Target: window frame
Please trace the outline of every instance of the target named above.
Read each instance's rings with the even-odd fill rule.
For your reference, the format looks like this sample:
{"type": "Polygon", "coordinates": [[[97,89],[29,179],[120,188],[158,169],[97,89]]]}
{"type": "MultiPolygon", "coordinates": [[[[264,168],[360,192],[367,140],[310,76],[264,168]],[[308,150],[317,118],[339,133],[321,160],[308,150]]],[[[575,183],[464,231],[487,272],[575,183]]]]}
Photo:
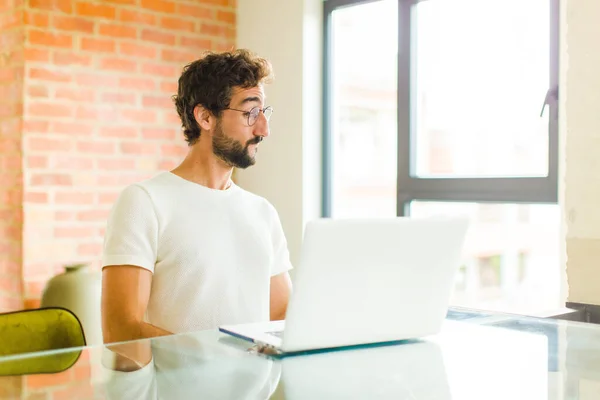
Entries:
{"type": "MultiPolygon", "coordinates": [[[[398,139],[397,160],[397,216],[410,215],[409,205],[413,200],[446,202],[541,203],[558,204],[558,170],[559,166],[558,109],[559,57],[559,0],[548,0],[550,4],[550,17],[549,88],[544,100],[544,93],[540,93],[540,107],[544,106],[548,116],[548,175],[543,177],[491,177],[455,178],[421,178],[413,175],[416,158],[415,143],[411,130],[412,122],[412,112],[411,107],[413,63],[411,52],[413,44],[412,7],[421,1],[430,0],[398,0],[398,55],[397,98],[397,135],[398,139]]],[[[323,126],[322,161],[323,165],[322,210],[323,217],[330,217],[332,209],[332,124],[331,118],[332,104],[330,83],[333,63],[332,54],[332,13],[341,8],[374,2],[379,0],[324,0],[323,37],[323,126]]]]}

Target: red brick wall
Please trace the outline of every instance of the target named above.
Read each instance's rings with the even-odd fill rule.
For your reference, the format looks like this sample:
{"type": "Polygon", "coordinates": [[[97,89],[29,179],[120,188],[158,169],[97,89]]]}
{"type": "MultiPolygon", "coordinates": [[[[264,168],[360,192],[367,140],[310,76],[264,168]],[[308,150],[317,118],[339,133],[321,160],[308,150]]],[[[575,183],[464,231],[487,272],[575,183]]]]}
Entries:
{"type": "MultiPolygon", "coordinates": [[[[66,264],[84,262],[99,266],[104,226],[108,212],[118,193],[127,184],[153,175],[159,170],[172,168],[185,153],[186,149],[178,118],[170,97],[175,93],[182,67],[206,49],[232,49],[235,43],[235,0],[26,0],[22,24],[14,24],[13,32],[24,31],[24,79],[0,88],[24,94],[23,125],[19,134],[19,96],[0,96],[11,101],[8,115],[0,115],[3,134],[0,143],[0,176],[2,180],[0,234],[0,261],[0,311],[17,305],[14,301],[19,298],[21,275],[23,279],[25,306],[37,307],[44,284],[66,264]],[[23,208],[23,249],[22,272],[19,258],[20,212],[21,204],[23,208]],[[23,166],[22,188],[20,172],[21,159],[23,166]]],[[[23,67],[17,56],[10,66],[0,68],[0,82],[13,82],[23,67]]],[[[7,24],[3,16],[0,23],[7,24]]]]}
{"type": "Polygon", "coordinates": [[[23,0],[0,0],[0,310],[11,311],[22,307],[21,279],[22,229],[22,201],[23,193],[21,155],[21,129],[23,109],[23,76],[24,28],[22,24],[23,0]]]}

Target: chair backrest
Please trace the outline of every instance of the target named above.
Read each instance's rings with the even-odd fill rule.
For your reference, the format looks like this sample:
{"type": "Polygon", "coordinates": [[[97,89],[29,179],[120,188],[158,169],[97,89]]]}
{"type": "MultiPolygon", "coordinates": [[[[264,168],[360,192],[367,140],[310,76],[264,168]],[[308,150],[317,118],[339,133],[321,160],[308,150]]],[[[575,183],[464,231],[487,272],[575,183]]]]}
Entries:
{"type": "Polygon", "coordinates": [[[81,323],[73,313],[66,309],[53,307],[5,313],[0,315],[0,375],[15,375],[41,373],[53,373],[62,371],[67,369],[75,363],[79,357],[81,351],[67,352],[56,354],[18,358],[5,356],[12,356],[45,351],[85,346],[86,342],[84,333],[81,323]]]}

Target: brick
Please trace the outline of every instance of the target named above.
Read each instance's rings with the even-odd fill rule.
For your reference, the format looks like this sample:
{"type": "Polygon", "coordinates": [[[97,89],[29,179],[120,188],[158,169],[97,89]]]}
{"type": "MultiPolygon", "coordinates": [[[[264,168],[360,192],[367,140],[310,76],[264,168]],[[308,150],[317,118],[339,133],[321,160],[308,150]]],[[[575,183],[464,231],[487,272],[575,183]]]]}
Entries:
{"type": "Polygon", "coordinates": [[[64,48],[71,48],[73,45],[72,36],[65,34],[52,33],[45,31],[36,30],[30,29],[32,30],[28,30],[28,43],[32,45],[37,45],[53,47],[64,48]]]}
{"type": "Polygon", "coordinates": [[[158,52],[155,47],[146,46],[142,46],[136,43],[119,43],[119,52],[125,55],[137,57],[148,58],[152,59],[157,57],[158,52]]]}
{"type": "Polygon", "coordinates": [[[26,192],[24,196],[24,202],[27,203],[47,203],[48,201],[48,193],[42,192],[26,192]]]}
{"type": "Polygon", "coordinates": [[[57,121],[50,124],[50,133],[59,134],[66,134],[72,137],[73,136],[81,135],[86,136],[90,135],[93,132],[94,128],[91,124],[80,123],[74,122],[61,122],[57,121]]]}
{"type": "Polygon", "coordinates": [[[137,62],[132,60],[123,59],[117,58],[106,58],[101,60],[100,59],[99,67],[104,70],[112,70],[126,72],[137,72],[137,62]]]}
{"type": "Polygon", "coordinates": [[[230,0],[202,0],[204,4],[209,4],[221,6],[228,6],[230,0]]]}
{"type": "Polygon", "coordinates": [[[150,124],[156,122],[156,112],[149,110],[129,110],[125,109],[120,111],[120,115],[124,120],[138,123],[143,124],[150,124]]]}
{"type": "Polygon", "coordinates": [[[164,61],[167,61],[181,63],[188,63],[195,60],[199,57],[199,54],[197,53],[188,52],[168,49],[164,49],[162,52],[161,57],[164,61]]]}
{"type": "Polygon", "coordinates": [[[4,153],[13,152],[18,152],[21,148],[21,140],[12,138],[2,137],[0,135],[0,152],[4,153]]]}
{"type": "Polygon", "coordinates": [[[115,87],[119,87],[119,78],[115,76],[102,74],[101,70],[99,73],[80,73],[75,76],[75,81],[77,85],[87,87],[106,88],[115,87]]]}
{"type": "Polygon", "coordinates": [[[123,5],[135,5],[137,4],[137,0],[102,0],[107,3],[111,3],[123,5]]]}
{"type": "Polygon", "coordinates": [[[201,50],[208,50],[212,48],[212,41],[208,39],[203,39],[194,37],[190,37],[182,36],[180,39],[180,43],[183,47],[201,50]]]}
{"type": "Polygon", "coordinates": [[[57,211],[55,214],[55,220],[58,221],[70,221],[74,220],[75,215],[73,212],[67,211],[57,211]]]}
{"type": "Polygon", "coordinates": [[[99,52],[115,52],[116,48],[116,42],[111,39],[101,39],[85,38],[81,38],[81,49],[86,51],[99,52]]]}
{"type": "Polygon", "coordinates": [[[172,80],[174,81],[167,81],[161,82],[160,86],[160,90],[163,92],[171,94],[177,93],[178,89],[178,84],[176,80],[172,80]]]}
{"type": "Polygon", "coordinates": [[[52,20],[53,25],[55,29],[75,32],[92,33],[94,32],[95,24],[94,22],[84,18],[67,16],[55,15],[52,20]]]}
{"type": "Polygon", "coordinates": [[[21,128],[23,125],[20,117],[18,118],[6,119],[0,122],[0,138],[12,136],[14,138],[21,138],[21,128]]]}
{"type": "Polygon", "coordinates": [[[37,48],[27,47],[24,51],[25,62],[49,62],[50,58],[50,53],[48,50],[42,49],[37,48]]]}
{"type": "Polygon", "coordinates": [[[141,70],[144,75],[149,75],[165,77],[171,77],[175,78],[178,72],[177,68],[171,65],[166,65],[150,63],[142,64],[141,70]]]}
{"type": "Polygon", "coordinates": [[[12,68],[1,68],[0,71],[0,82],[14,83],[15,81],[20,80],[21,80],[22,72],[22,68],[20,67],[14,67],[12,68]]]}
{"type": "Polygon", "coordinates": [[[71,74],[66,73],[61,71],[55,71],[44,68],[37,68],[31,67],[29,70],[28,76],[30,79],[41,80],[51,82],[71,82],[71,74]]]}
{"type": "Polygon", "coordinates": [[[106,121],[114,119],[116,112],[111,108],[103,108],[99,106],[93,105],[95,106],[81,106],[77,107],[75,115],[76,119],[89,120],[93,120],[97,122],[99,120],[106,120],[106,121]]]}
{"type": "Polygon", "coordinates": [[[98,169],[105,170],[131,170],[135,168],[135,158],[111,158],[109,159],[98,159],[97,162],[98,169]]]}
{"type": "MultiPolygon", "coordinates": [[[[80,244],[77,248],[77,254],[83,256],[101,256],[103,248],[102,244],[94,243],[87,243],[85,244],[80,244]]],[[[75,372],[76,372],[77,375],[77,369],[75,372]]]]}
{"type": "Polygon", "coordinates": [[[15,293],[19,293],[21,289],[21,280],[18,278],[3,277],[0,281],[0,292],[15,293]]]}
{"type": "Polygon", "coordinates": [[[44,138],[40,138],[32,136],[28,136],[27,139],[28,148],[33,151],[56,152],[65,152],[71,150],[72,146],[69,140],[61,140],[44,138]]]}
{"type": "Polygon", "coordinates": [[[147,78],[122,77],[119,81],[119,87],[122,89],[131,89],[139,91],[152,91],[156,89],[156,84],[154,80],[147,78]]]}
{"type": "MultiPolygon", "coordinates": [[[[101,186],[118,186],[120,181],[119,176],[113,175],[107,175],[105,176],[99,176],[98,179],[97,184],[101,186]]],[[[99,195],[100,203],[102,204],[101,198],[102,194],[99,195]]]]}
{"type": "Polygon", "coordinates": [[[116,7],[107,5],[91,3],[86,1],[87,2],[80,2],[76,4],[76,12],[78,15],[90,17],[101,18],[116,19],[116,7]]]}
{"type": "MultiPolygon", "coordinates": [[[[15,224],[10,225],[5,223],[4,225],[0,225],[0,236],[5,239],[12,240],[19,240],[22,231],[20,226],[18,226],[15,224]]],[[[22,200],[21,193],[16,191],[12,191],[14,192],[6,193],[4,201],[8,201],[16,203],[20,203],[22,200]]]]}
{"type": "Polygon", "coordinates": [[[28,281],[25,286],[25,290],[26,294],[30,297],[37,296],[41,295],[45,286],[46,282],[44,281],[28,281]]]}
{"type": "Polygon", "coordinates": [[[231,28],[226,26],[207,23],[205,22],[201,24],[200,29],[200,33],[207,35],[220,37],[221,38],[235,38],[235,31],[231,28]]]}
{"type": "MultiPolygon", "coordinates": [[[[9,297],[0,296],[0,309],[7,312],[12,311],[17,311],[23,309],[23,302],[21,296],[17,296],[9,297]]],[[[0,391],[1,389],[0,395],[4,396],[4,392],[5,388],[0,384],[0,391]]],[[[15,392],[8,392],[7,398],[15,398],[12,393],[15,392]]],[[[6,379],[10,377],[2,377],[1,379],[6,379]]],[[[20,394],[20,387],[18,392],[20,394]]],[[[17,396],[16,398],[20,398],[17,396]]]]}
{"type": "MultiPolygon", "coordinates": [[[[0,261],[0,273],[1,275],[12,274],[20,274],[21,270],[21,266],[20,262],[5,260],[4,259],[0,261]]],[[[2,254],[7,254],[6,249],[2,249],[2,254]]],[[[10,248],[14,248],[15,247],[9,246],[10,248]]]]}
{"type": "Polygon", "coordinates": [[[10,103],[8,104],[2,105],[2,107],[0,107],[0,119],[12,117],[17,117],[22,114],[22,108],[23,108],[21,103],[10,103]]]}
{"type": "Polygon", "coordinates": [[[20,99],[22,96],[22,82],[15,82],[5,85],[0,85],[0,103],[5,99],[14,103],[15,99],[20,99]]]}
{"type": "Polygon", "coordinates": [[[143,128],[142,131],[142,138],[147,139],[174,140],[177,136],[177,130],[173,129],[165,129],[147,128],[143,128]]]}
{"type": "Polygon", "coordinates": [[[142,99],[142,106],[145,108],[164,108],[173,109],[174,105],[170,97],[164,96],[144,96],[142,99]]]}
{"type": "Polygon", "coordinates": [[[175,45],[176,39],[176,35],[169,33],[165,33],[157,30],[151,29],[143,29],[141,33],[141,38],[143,42],[153,42],[170,46],[175,45]]]}
{"type": "Polygon", "coordinates": [[[187,150],[184,146],[173,145],[169,144],[165,144],[161,146],[161,153],[165,156],[182,156],[186,154],[187,150]]]}
{"type": "Polygon", "coordinates": [[[109,104],[115,104],[113,103],[124,104],[135,105],[136,101],[136,94],[132,93],[121,93],[119,92],[115,93],[109,92],[111,93],[103,93],[101,97],[101,102],[109,104]]]}
{"type": "Polygon", "coordinates": [[[110,211],[109,209],[94,209],[92,210],[81,211],[76,214],[76,219],[80,221],[106,221],[109,215],[110,211]]]}
{"type": "Polygon", "coordinates": [[[22,14],[21,10],[14,9],[4,13],[0,12],[0,30],[5,32],[15,27],[20,26],[22,18],[22,14]]]}
{"type": "Polygon", "coordinates": [[[227,11],[218,10],[217,13],[217,20],[220,21],[233,25],[237,24],[236,23],[236,13],[227,11]]]}
{"type": "Polygon", "coordinates": [[[147,25],[156,25],[156,17],[149,13],[140,12],[136,11],[121,9],[119,12],[118,18],[120,21],[132,23],[139,23],[147,25]]]}
{"type": "Polygon", "coordinates": [[[19,43],[13,45],[11,49],[6,49],[3,53],[3,57],[2,55],[4,65],[12,65],[20,67],[24,64],[25,59],[24,54],[24,50],[21,46],[24,41],[24,33],[21,33],[19,37],[19,43]]]}
{"type": "Polygon", "coordinates": [[[77,143],[76,146],[77,151],[86,153],[101,154],[113,154],[115,151],[115,144],[111,142],[95,141],[91,141],[87,140],[87,141],[77,143]]]}
{"type": "Polygon", "coordinates": [[[50,122],[30,119],[28,118],[27,120],[23,121],[23,129],[25,133],[47,133],[50,126],[50,122]]]}
{"type": "Polygon", "coordinates": [[[75,156],[67,157],[62,156],[53,158],[51,165],[51,169],[64,169],[80,171],[93,169],[94,163],[92,158],[86,157],[77,157],[75,156]]]}
{"type": "Polygon", "coordinates": [[[100,25],[99,30],[100,35],[113,37],[120,38],[137,38],[137,28],[131,26],[127,26],[120,24],[116,24],[112,23],[110,24],[106,23],[100,25]]]}
{"type": "Polygon", "coordinates": [[[159,170],[165,170],[169,171],[174,169],[178,164],[178,161],[172,160],[164,160],[159,163],[159,170]]]}
{"type": "Polygon", "coordinates": [[[31,9],[37,9],[49,11],[68,13],[72,13],[73,9],[71,0],[29,0],[28,4],[31,9]]]}
{"type": "Polygon", "coordinates": [[[157,11],[163,13],[175,13],[175,3],[171,1],[161,0],[141,0],[141,6],[150,10],[157,11]]]}
{"type": "Polygon", "coordinates": [[[60,87],[55,90],[54,98],[58,100],[69,100],[79,102],[93,102],[95,99],[95,95],[94,91],[87,89],[75,89],[60,87]]]}
{"type": "Polygon", "coordinates": [[[26,92],[29,97],[32,98],[48,98],[49,96],[49,89],[47,86],[33,85],[28,85],[26,92]]]}
{"type": "Polygon", "coordinates": [[[13,171],[20,171],[22,168],[22,162],[20,154],[16,153],[17,154],[7,154],[3,155],[0,159],[0,171],[6,171],[4,172],[13,171]]]}
{"type": "Polygon", "coordinates": [[[213,43],[212,50],[220,52],[225,51],[231,51],[235,49],[235,45],[230,41],[217,41],[213,43]]]}
{"type": "Polygon", "coordinates": [[[34,169],[38,168],[42,169],[47,168],[48,164],[48,158],[45,156],[30,156],[32,155],[26,157],[26,164],[27,168],[34,169]]]}
{"type": "Polygon", "coordinates": [[[114,193],[101,193],[98,197],[98,202],[101,204],[112,204],[116,201],[119,196],[119,195],[118,191],[114,193]]]}
{"type": "Polygon", "coordinates": [[[114,127],[101,127],[99,130],[99,137],[123,138],[136,138],[139,136],[138,127],[130,127],[116,126],[114,127]]]}
{"type": "Polygon", "coordinates": [[[49,25],[49,14],[45,13],[29,11],[30,10],[25,10],[23,16],[23,20],[25,25],[30,26],[41,28],[47,28],[49,25]]]}
{"type": "Polygon", "coordinates": [[[91,65],[92,61],[92,57],[88,55],[83,55],[75,53],[67,52],[54,52],[53,57],[53,63],[56,65],[76,65],[87,66],[91,65]]]}
{"type": "Polygon", "coordinates": [[[72,226],[68,227],[56,227],[54,230],[54,238],[71,238],[78,239],[84,237],[93,237],[95,232],[94,228],[86,226],[72,226]]]}
{"type": "Polygon", "coordinates": [[[38,102],[31,102],[27,108],[27,112],[31,115],[38,117],[72,117],[73,115],[72,109],[68,106],[61,104],[48,103],[38,102]]]}
{"type": "Polygon", "coordinates": [[[173,110],[174,111],[170,111],[162,113],[162,116],[161,121],[167,124],[175,124],[180,125],[181,121],[177,113],[173,110]]]}
{"type": "Polygon", "coordinates": [[[121,142],[120,145],[121,152],[125,154],[150,155],[156,155],[158,150],[156,144],[152,143],[140,142],[121,142]]]}
{"type": "Polygon", "coordinates": [[[93,204],[95,196],[94,193],[69,192],[68,192],[57,192],[54,197],[55,204],[83,205],[89,204],[93,204]]]}
{"type": "Polygon", "coordinates": [[[196,19],[214,19],[215,15],[215,10],[211,8],[193,5],[186,4],[179,2],[177,5],[177,14],[192,17],[196,19]]]}
{"type": "Polygon", "coordinates": [[[66,174],[60,174],[40,173],[36,173],[31,175],[30,184],[33,186],[70,186],[72,182],[70,175],[66,174]]]}
{"type": "Polygon", "coordinates": [[[196,25],[194,21],[191,21],[181,18],[166,17],[161,19],[160,26],[165,29],[183,31],[192,32],[196,31],[196,25]]]}

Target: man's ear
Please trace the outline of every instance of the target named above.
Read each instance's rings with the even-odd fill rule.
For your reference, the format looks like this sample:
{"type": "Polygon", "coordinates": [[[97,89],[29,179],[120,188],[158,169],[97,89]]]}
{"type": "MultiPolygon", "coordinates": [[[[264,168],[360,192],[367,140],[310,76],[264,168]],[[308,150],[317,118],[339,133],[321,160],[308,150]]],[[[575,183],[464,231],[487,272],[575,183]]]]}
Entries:
{"type": "Polygon", "coordinates": [[[209,131],[213,129],[215,124],[216,120],[212,113],[201,105],[197,105],[194,109],[194,116],[196,121],[200,127],[202,131],[209,131]]]}

